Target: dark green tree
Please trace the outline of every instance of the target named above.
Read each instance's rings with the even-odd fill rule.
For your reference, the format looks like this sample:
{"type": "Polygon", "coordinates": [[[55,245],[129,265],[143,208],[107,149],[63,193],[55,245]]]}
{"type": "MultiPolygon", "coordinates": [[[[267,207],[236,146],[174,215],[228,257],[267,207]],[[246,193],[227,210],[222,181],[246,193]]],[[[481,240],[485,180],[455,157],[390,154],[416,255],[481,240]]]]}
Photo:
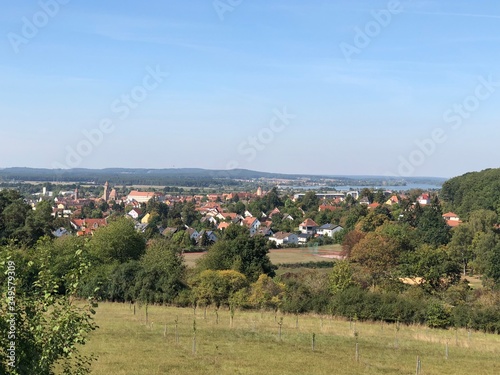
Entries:
{"type": "Polygon", "coordinates": [[[250,237],[247,230],[241,231],[235,227],[239,227],[231,225],[225,231],[224,238],[220,240],[211,247],[203,258],[201,258],[199,265],[199,270],[228,270],[232,269],[245,275],[249,281],[253,282],[257,280],[260,274],[275,275],[275,268],[272,264],[268,256],[268,252],[267,239],[261,236],[256,236],[250,237]]]}
{"type": "Polygon", "coordinates": [[[139,300],[148,303],[171,303],[185,287],[185,268],[182,255],[178,248],[174,247],[166,239],[158,239],[149,244],[144,255],[141,260],[141,267],[137,277],[137,293],[139,300]]]}
{"type": "Polygon", "coordinates": [[[92,255],[97,259],[105,263],[110,263],[116,261],[122,263],[133,259],[137,260],[141,257],[145,250],[145,240],[143,236],[135,230],[133,222],[125,217],[112,222],[106,227],[100,228],[96,230],[89,243],[92,255]]]}

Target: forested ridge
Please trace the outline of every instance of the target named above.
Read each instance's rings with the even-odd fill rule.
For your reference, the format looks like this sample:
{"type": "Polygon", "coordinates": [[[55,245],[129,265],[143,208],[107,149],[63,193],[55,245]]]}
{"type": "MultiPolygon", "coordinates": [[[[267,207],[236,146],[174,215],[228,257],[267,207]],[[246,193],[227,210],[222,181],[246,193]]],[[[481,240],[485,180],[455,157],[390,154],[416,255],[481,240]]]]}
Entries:
{"type": "Polygon", "coordinates": [[[472,172],[450,179],[443,184],[441,192],[441,198],[446,202],[446,207],[458,214],[461,217],[468,218],[471,212],[476,210],[483,209],[494,211],[498,213],[500,209],[500,169],[488,169],[478,172],[472,172]]]}

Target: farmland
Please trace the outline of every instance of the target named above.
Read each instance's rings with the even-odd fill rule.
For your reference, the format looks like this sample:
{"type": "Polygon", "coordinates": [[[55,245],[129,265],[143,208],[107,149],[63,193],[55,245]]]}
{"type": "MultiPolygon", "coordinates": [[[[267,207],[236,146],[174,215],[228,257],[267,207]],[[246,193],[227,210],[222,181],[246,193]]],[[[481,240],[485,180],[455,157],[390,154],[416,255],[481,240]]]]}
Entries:
{"type": "Polygon", "coordinates": [[[421,326],[400,326],[399,331],[395,324],[357,322],[316,315],[284,315],[271,312],[248,311],[244,312],[236,311],[231,328],[230,313],[226,310],[221,310],[216,314],[212,308],[205,313],[203,309],[182,308],[149,306],[147,325],[144,305],[141,309],[125,304],[102,303],[97,310],[96,320],[100,328],[91,334],[90,341],[83,349],[85,353],[94,352],[99,358],[92,368],[92,374],[206,374],[415,374],[417,355],[421,361],[421,374],[500,374],[500,336],[460,330],[434,330],[421,326]],[[281,340],[279,336],[279,321],[283,318],[281,340]],[[356,361],[356,340],[359,346],[359,360],[356,361]],[[196,332],[195,348],[193,348],[194,320],[196,332]],[[315,351],[312,350],[312,337],[315,333],[315,351]],[[446,359],[446,346],[448,342],[448,359],[446,359]]]}

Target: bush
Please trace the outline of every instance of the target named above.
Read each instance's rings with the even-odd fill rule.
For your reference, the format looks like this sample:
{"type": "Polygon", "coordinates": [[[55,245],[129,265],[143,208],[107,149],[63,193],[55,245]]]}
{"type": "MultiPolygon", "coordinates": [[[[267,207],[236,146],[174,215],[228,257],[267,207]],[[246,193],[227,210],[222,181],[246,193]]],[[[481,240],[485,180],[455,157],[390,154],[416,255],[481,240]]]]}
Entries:
{"type": "Polygon", "coordinates": [[[426,314],[426,322],[429,327],[434,328],[445,328],[449,327],[451,323],[449,311],[438,301],[432,301],[427,305],[426,314]]]}

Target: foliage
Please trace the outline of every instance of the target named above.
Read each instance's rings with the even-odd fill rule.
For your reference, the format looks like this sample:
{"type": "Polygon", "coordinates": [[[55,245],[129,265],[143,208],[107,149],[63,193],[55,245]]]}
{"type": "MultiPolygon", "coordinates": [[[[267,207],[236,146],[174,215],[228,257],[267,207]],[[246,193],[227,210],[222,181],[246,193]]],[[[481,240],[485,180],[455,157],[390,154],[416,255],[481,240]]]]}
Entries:
{"type": "Polygon", "coordinates": [[[50,236],[53,228],[52,208],[49,202],[43,201],[36,206],[36,210],[32,210],[30,206],[24,202],[24,200],[20,193],[14,190],[2,190],[0,193],[0,245],[8,243],[10,241],[26,246],[31,246],[36,243],[38,239],[44,236],[50,236]]]}
{"type": "Polygon", "coordinates": [[[419,284],[426,292],[431,293],[441,292],[447,289],[452,285],[456,284],[460,279],[460,269],[458,264],[448,253],[445,248],[442,247],[435,249],[428,245],[422,245],[413,253],[409,254],[407,259],[408,263],[403,268],[403,275],[414,278],[423,278],[419,284]]]}
{"type": "Polygon", "coordinates": [[[274,280],[268,276],[263,274],[259,276],[257,281],[251,284],[248,299],[249,304],[254,307],[260,308],[277,310],[281,305],[285,292],[285,284],[274,280]]]}
{"type": "Polygon", "coordinates": [[[335,263],[332,271],[329,276],[330,286],[330,290],[333,295],[335,295],[345,290],[350,287],[355,285],[353,277],[353,271],[348,260],[343,260],[335,263]]]}
{"type": "Polygon", "coordinates": [[[426,313],[426,321],[428,326],[432,328],[447,328],[451,323],[450,319],[450,315],[449,311],[445,308],[441,302],[437,301],[433,301],[427,306],[426,313]]]}
{"type": "Polygon", "coordinates": [[[461,176],[450,179],[443,184],[441,192],[441,196],[460,217],[467,219],[470,213],[476,210],[483,209],[493,211],[499,214],[500,204],[500,169],[487,169],[480,172],[467,173],[461,176]]]}
{"type": "Polygon", "coordinates": [[[383,277],[389,277],[398,263],[400,252],[396,242],[390,238],[374,232],[370,232],[353,247],[351,254],[351,259],[359,264],[366,269],[373,279],[374,283],[378,282],[383,277]]]}
{"type": "Polygon", "coordinates": [[[88,333],[97,328],[92,317],[95,305],[91,299],[86,303],[75,303],[74,299],[81,277],[88,272],[90,265],[85,249],[79,249],[74,254],[76,267],[67,269],[65,276],[66,294],[62,296],[59,291],[60,282],[51,270],[51,256],[47,248],[47,244],[43,243],[34,254],[33,261],[22,264],[9,255],[10,249],[4,249],[0,252],[2,272],[1,277],[2,295],[0,306],[2,311],[15,313],[15,315],[3,314],[0,320],[0,346],[6,348],[15,343],[15,359],[7,357],[6,351],[0,351],[0,372],[20,375],[29,374],[51,375],[56,373],[56,367],[64,374],[88,374],[93,356],[81,356],[78,346],[86,343],[88,333]],[[23,279],[29,275],[36,268],[37,274],[33,284],[26,288],[23,279]],[[7,292],[8,279],[15,276],[15,296],[7,292]],[[15,327],[15,337],[12,336],[11,326],[15,327]],[[10,361],[14,361],[13,366],[8,365],[10,361]],[[15,300],[15,304],[8,303],[15,300]]]}
{"type": "Polygon", "coordinates": [[[431,245],[436,247],[438,246],[447,244],[449,240],[449,229],[445,221],[442,216],[442,212],[437,202],[434,202],[433,204],[425,206],[421,210],[417,208],[415,221],[416,233],[422,243],[431,245]]]}
{"type": "Polygon", "coordinates": [[[173,302],[181,290],[185,288],[185,267],[181,253],[165,239],[158,239],[149,244],[143,257],[140,262],[141,266],[136,279],[137,287],[137,295],[139,300],[148,303],[158,303],[173,302]]]}
{"type": "Polygon", "coordinates": [[[136,231],[132,221],[126,218],[121,218],[108,224],[108,226],[100,228],[94,234],[89,244],[93,256],[100,261],[106,263],[117,261],[122,263],[131,260],[136,260],[140,258],[144,252],[145,248],[145,241],[141,234],[136,231]]]}
{"type": "Polygon", "coordinates": [[[199,263],[200,270],[234,270],[242,273],[251,281],[256,281],[261,274],[266,274],[270,276],[274,276],[274,268],[268,256],[268,252],[267,239],[261,236],[256,236],[250,237],[247,230],[241,226],[231,225],[225,230],[224,238],[220,240],[211,247],[199,263]]]}
{"type": "Polygon", "coordinates": [[[246,277],[242,274],[233,270],[220,270],[216,271],[212,270],[205,270],[198,275],[193,284],[193,294],[197,303],[205,306],[214,304],[218,308],[222,305],[229,305],[231,297],[237,292],[248,285],[246,277]]]}

